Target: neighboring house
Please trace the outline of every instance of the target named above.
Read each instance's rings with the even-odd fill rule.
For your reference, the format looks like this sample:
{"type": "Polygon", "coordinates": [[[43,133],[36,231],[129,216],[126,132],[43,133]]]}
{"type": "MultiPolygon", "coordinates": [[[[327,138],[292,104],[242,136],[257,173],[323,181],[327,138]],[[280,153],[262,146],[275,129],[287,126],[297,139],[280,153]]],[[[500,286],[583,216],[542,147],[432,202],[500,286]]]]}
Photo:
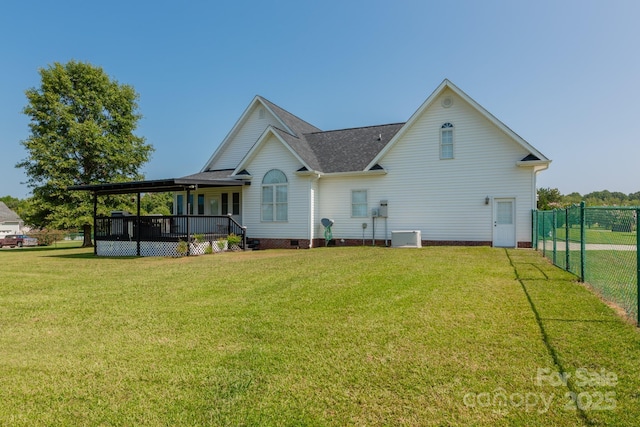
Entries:
{"type": "Polygon", "coordinates": [[[20,217],[12,210],[8,208],[4,202],[0,202],[0,238],[10,234],[20,234],[24,224],[20,217]]]}
{"type": "Polygon", "coordinates": [[[419,236],[422,244],[489,245],[504,247],[531,247],[531,212],[536,206],[536,174],[548,167],[551,161],[448,80],[444,80],[410,118],[408,122],[329,131],[323,131],[259,96],[255,97],[199,173],[182,178],[186,182],[215,182],[217,186],[200,186],[189,192],[175,192],[174,214],[223,215],[229,213],[246,228],[248,239],[258,241],[260,248],[324,246],[325,242],[321,218],[333,219],[333,244],[390,244],[394,231],[410,231],[419,236]]]}

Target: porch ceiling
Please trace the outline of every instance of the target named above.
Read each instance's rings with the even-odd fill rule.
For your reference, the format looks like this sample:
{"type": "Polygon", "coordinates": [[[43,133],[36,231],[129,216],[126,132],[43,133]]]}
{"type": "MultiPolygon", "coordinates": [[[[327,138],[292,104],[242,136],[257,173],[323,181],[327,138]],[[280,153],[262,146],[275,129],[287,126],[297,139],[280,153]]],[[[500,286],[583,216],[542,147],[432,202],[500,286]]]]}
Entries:
{"type": "Polygon", "coordinates": [[[139,193],[180,191],[193,190],[198,188],[217,187],[240,186],[245,185],[245,182],[232,179],[202,179],[190,177],[176,178],[156,180],[135,181],[129,182],[80,185],[69,186],[67,189],[73,191],[91,191],[98,195],[139,193]]]}

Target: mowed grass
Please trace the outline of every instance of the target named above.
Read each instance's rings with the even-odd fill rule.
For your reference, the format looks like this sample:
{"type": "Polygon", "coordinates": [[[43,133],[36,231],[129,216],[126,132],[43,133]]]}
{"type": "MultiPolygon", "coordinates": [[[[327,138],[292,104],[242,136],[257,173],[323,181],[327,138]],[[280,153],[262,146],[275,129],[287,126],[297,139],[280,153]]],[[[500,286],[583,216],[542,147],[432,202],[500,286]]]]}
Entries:
{"type": "MultiPolygon", "coordinates": [[[[635,232],[626,232],[612,231],[608,229],[596,228],[585,228],[585,239],[587,244],[600,244],[623,245],[636,245],[636,240],[637,236],[635,232]]],[[[581,239],[580,228],[569,228],[569,239],[573,242],[579,242],[581,239]]],[[[556,228],[556,237],[559,241],[563,241],[566,237],[566,230],[564,227],[556,228]]]]}
{"type": "MultiPolygon", "coordinates": [[[[611,302],[622,308],[631,320],[637,320],[637,307],[638,303],[637,294],[638,287],[637,276],[637,253],[633,251],[605,250],[586,250],[585,281],[600,295],[606,300],[611,302]]],[[[578,275],[580,274],[580,251],[570,251],[571,270],[578,275]]],[[[556,258],[564,269],[566,252],[558,250],[556,258]]],[[[546,254],[551,258],[551,254],[546,254]]]]}
{"type": "Polygon", "coordinates": [[[12,250],[0,252],[3,267],[0,289],[0,425],[173,425],[257,425],[264,426],[335,425],[636,425],[640,415],[640,334],[568,274],[551,265],[534,251],[447,247],[404,250],[366,247],[236,253],[184,258],[96,258],[88,249],[12,250]],[[594,379],[617,376],[616,384],[570,379],[566,385],[554,380],[560,372],[589,374],[594,379]]]}

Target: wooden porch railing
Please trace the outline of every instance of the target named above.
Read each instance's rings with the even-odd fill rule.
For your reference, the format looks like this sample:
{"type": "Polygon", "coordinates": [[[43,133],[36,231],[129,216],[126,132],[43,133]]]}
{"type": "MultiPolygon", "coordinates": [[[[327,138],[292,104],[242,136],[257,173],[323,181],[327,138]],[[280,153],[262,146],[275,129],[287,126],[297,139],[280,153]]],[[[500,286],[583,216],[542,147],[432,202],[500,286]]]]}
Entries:
{"type": "Polygon", "coordinates": [[[241,225],[230,216],[204,216],[200,215],[158,216],[154,215],[140,216],[131,215],[127,216],[97,217],[95,224],[95,240],[119,240],[153,242],[166,242],[183,240],[192,241],[195,235],[201,235],[205,241],[213,241],[234,234],[241,237],[240,247],[244,250],[246,246],[246,228],[241,225]]]}

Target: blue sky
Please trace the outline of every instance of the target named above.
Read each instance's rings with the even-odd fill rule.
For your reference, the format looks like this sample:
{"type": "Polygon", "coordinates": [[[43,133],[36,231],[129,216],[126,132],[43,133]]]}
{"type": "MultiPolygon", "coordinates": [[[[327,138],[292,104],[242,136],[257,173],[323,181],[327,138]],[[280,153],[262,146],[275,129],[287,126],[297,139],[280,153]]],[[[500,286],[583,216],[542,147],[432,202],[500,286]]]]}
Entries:
{"type": "Polygon", "coordinates": [[[38,69],[73,59],[102,67],[111,78],[133,86],[140,95],[140,112],[144,117],[137,132],[156,148],[152,158],[143,170],[148,179],[179,177],[199,171],[257,93],[324,130],[406,121],[435,88],[446,77],[553,161],[550,169],[539,174],[538,187],[558,187],[562,193],[603,190],[630,192],[640,191],[640,24],[640,2],[635,0],[441,1],[224,1],[40,1],[24,0],[4,3],[0,21],[0,196],[28,197],[23,171],[13,166],[27,155],[19,141],[28,138],[27,118],[21,112],[26,103],[24,91],[40,84],[38,69]]]}

